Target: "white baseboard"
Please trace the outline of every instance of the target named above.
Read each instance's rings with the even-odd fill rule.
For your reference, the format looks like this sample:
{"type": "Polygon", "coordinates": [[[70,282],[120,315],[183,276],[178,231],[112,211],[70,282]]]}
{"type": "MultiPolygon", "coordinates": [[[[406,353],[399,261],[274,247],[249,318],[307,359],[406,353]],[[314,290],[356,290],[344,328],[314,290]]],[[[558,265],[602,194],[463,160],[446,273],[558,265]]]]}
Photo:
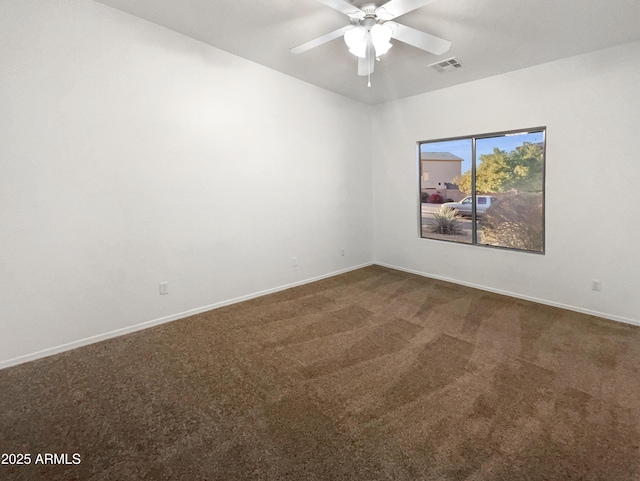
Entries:
{"type": "Polygon", "coordinates": [[[293,283],[284,285],[193,309],[108,332],[39,351],[0,362],[0,370],[88,345],[124,335],[219,308],[313,282],[338,275],[372,265],[377,265],[417,275],[503,295],[599,317],[631,325],[640,326],[640,320],[633,319],[578,307],[503,290],[495,289],[485,286],[461,281],[447,277],[434,275],[419,271],[402,267],[380,262],[370,262],[293,283]]]}
{"type": "Polygon", "coordinates": [[[434,275],[406,268],[380,262],[373,262],[377,265],[425,277],[452,283],[507,296],[559,308],[594,316],[636,326],[640,326],[640,320],[623,317],[570,305],[547,300],[503,290],[491,288],[486,286],[466,282],[441,276],[434,275]]]}
{"type": "Polygon", "coordinates": [[[145,329],[162,324],[226,306],[270,294],[338,275],[372,265],[374,262],[370,262],[300,281],[288,284],[205,306],[174,314],[153,320],[147,321],[123,328],[86,338],[3,361],[0,361],[0,370],[74,349],[145,329]]]}

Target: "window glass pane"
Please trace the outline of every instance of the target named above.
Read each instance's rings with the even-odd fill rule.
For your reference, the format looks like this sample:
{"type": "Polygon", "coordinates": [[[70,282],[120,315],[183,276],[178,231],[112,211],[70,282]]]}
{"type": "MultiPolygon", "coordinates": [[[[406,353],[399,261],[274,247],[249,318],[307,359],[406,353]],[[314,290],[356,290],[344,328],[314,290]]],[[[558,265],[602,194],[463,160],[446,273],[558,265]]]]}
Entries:
{"type": "Polygon", "coordinates": [[[544,132],[533,132],[476,139],[476,176],[475,180],[476,194],[478,200],[476,232],[478,244],[506,247],[543,253],[544,247],[543,190],[544,168],[544,132]]]}
{"type": "Polygon", "coordinates": [[[472,243],[471,199],[468,199],[464,205],[459,202],[469,195],[459,189],[457,183],[462,177],[463,172],[471,171],[472,143],[471,139],[421,143],[420,148],[420,164],[421,224],[421,236],[425,238],[437,239],[468,243],[472,243]]]}
{"type": "Polygon", "coordinates": [[[433,141],[419,142],[420,221],[421,237],[442,240],[544,253],[544,209],[545,127],[532,129],[433,141]]]}

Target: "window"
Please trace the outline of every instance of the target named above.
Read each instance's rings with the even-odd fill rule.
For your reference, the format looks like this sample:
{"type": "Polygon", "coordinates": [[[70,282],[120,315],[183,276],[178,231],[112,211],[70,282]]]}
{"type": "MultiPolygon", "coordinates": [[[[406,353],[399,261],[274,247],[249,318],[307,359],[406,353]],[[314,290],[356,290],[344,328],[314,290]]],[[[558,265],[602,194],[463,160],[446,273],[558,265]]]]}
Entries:
{"type": "Polygon", "coordinates": [[[544,209],[545,127],[539,128],[419,142],[420,216],[420,232],[422,238],[510,249],[544,254],[544,209]]]}

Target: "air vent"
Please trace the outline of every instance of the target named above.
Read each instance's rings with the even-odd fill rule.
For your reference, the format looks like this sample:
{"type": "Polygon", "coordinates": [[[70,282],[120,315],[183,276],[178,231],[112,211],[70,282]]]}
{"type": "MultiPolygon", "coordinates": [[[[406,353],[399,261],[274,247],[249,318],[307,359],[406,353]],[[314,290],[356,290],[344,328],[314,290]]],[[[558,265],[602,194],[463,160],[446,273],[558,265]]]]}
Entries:
{"type": "Polygon", "coordinates": [[[428,67],[432,68],[441,73],[448,72],[462,67],[461,63],[453,57],[449,59],[438,62],[428,65],[428,67]]]}

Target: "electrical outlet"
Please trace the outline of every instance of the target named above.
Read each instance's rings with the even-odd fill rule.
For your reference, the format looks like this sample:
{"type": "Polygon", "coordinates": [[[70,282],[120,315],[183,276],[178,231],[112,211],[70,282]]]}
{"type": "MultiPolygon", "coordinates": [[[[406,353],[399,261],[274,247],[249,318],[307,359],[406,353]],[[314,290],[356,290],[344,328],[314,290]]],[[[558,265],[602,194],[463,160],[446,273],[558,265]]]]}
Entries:
{"type": "Polygon", "coordinates": [[[292,265],[293,267],[297,267],[298,265],[297,257],[293,257],[292,260],[292,265]]]}
{"type": "Polygon", "coordinates": [[[159,285],[159,291],[160,295],[165,295],[169,293],[168,290],[168,282],[164,281],[166,282],[160,282],[159,285]]]}
{"type": "Polygon", "coordinates": [[[595,280],[595,279],[591,281],[591,289],[594,291],[601,291],[601,281],[599,280],[595,280]]]}
{"type": "Polygon", "coordinates": [[[345,248],[342,248],[341,251],[341,256],[345,256],[345,248]]]}

